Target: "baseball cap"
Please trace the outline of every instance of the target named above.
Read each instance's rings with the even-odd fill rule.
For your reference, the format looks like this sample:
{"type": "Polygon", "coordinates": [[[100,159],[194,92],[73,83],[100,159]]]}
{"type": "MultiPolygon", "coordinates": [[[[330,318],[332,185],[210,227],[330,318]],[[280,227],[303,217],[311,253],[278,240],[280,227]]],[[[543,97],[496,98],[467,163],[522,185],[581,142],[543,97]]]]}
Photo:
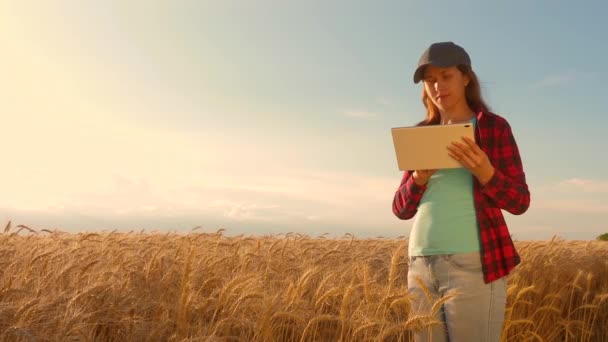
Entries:
{"type": "Polygon", "coordinates": [[[471,66],[471,61],[467,52],[460,46],[450,41],[446,42],[439,42],[431,44],[422,54],[419,60],[418,65],[413,77],[414,83],[419,83],[423,77],[424,67],[428,65],[432,65],[440,67],[447,67],[461,65],[466,65],[471,66]]]}

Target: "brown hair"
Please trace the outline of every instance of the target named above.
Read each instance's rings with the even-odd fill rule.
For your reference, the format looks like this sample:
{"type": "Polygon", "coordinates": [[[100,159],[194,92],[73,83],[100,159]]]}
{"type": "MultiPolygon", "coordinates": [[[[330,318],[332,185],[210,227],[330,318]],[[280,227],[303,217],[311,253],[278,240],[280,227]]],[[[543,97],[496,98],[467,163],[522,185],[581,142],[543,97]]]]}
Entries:
{"type": "MultiPolygon", "coordinates": [[[[470,81],[465,90],[465,96],[469,107],[475,112],[484,111],[488,111],[490,110],[481,95],[481,90],[479,81],[475,73],[470,66],[464,65],[458,65],[457,67],[464,75],[468,75],[470,81]]],[[[427,94],[423,87],[422,97],[422,101],[427,110],[427,118],[417,124],[419,126],[440,124],[440,115],[439,110],[432,101],[432,100],[427,94]]]]}

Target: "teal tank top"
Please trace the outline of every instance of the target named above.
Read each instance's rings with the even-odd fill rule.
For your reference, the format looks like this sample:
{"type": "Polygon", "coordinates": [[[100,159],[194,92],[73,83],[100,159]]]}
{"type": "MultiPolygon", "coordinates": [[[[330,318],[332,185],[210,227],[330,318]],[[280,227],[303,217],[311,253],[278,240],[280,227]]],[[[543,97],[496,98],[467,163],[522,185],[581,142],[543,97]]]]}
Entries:
{"type": "MultiPolygon", "coordinates": [[[[473,195],[473,175],[465,168],[457,168],[453,169],[439,169],[430,177],[425,191],[420,201],[409,239],[409,256],[444,254],[469,253],[480,250],[479,243],[478,226],[473,195]]],[[[476,117],[470,121],[476,126],[476,117]]]]}

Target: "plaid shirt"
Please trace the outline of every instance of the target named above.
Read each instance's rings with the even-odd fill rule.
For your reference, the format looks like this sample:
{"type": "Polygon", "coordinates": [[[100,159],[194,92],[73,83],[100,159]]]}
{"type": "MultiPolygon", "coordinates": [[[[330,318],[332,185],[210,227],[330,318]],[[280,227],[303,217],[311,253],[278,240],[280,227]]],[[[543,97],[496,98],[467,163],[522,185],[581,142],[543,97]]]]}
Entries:
{"type": "MultiPolygon", "coordinates": [[[[515,248],[501,210],[505,210],[514,215],[521,215],[529,208],[530,196],[518,148],[509,124],[504,118],[493,113],[480,111],[477,117],[477,128],[475,132],[475,139],[477,143],[487,155],[491,164],[495,167],[495,172],[491,179],[482,187],[478,180],[474,177],[473,189],[478,225],[478,233],[483,274],[485,283],[489,283],[509,274],[512,269],[520,263],[520,257],[515,248]]],[[[406,220],[412,218],[416,214],[418,205],[426,188],[426,184],[421,187],[415,183],[412,176],[414,170],[409,170],[404,173],[400,186],[395,194],[392,207],[394,213],[399,219],[406,220]]]]}

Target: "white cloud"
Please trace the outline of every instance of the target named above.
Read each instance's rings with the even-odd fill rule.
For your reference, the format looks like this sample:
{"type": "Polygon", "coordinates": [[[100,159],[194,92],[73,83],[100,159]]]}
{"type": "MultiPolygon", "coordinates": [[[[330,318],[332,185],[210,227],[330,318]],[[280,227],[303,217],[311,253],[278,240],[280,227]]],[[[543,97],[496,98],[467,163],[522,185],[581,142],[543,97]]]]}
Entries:
{"type": "Polygon", "coordinates": [[[533,88],[539,88],[554,87],[566,85],[576,81],[576,82],[588,79],[594,76],[593,74],[574,71],[566,71],[564,72],[548,75],[539,81],[533,84],[533,88]]]}
{"type": "Polygon", "coordinates": [[[209,208],[218,210],[222,216],[237,220],[254,220],[271,221],[276,219],[276,209],[280,209],[280,206],[275,204],[269,205],[263,205],[249,202],[230,200],[214,200],[210,203],[209,208]]]}
{"type": "Polygon", "coordinates": [[[377,102],[383,105],[387,105],[391,103],[390,102],[387,98],[383,97],[379,97],[377,100],[377,102]]]}
{"type": "Polygon", "coordinates": [[[561,191],[575,191],[591,193],[608,193],[608,180],[598,180],[578,178],[572,178],[559,182],[555,187],[555,189],[561,191]]]}
{"type": "Polygon", "coordinates": [[[391,219],[390,204],[393,194],[400,181],[399,177],[389,178],[362,176],[331,172],[278,169],[272,174],[244,176],[238,179],[217,176],[198,186],[178,190],[186,197],[193,200],[201,206],[207,206],[211,197],[212,208],[220,210],[225,217],[246,217],[270,219],[277,221],[301,220],[343,222],[341,223],[364,221],[378,223],[387,222],[391,219]]]}
{"type": "Polygon", "coordinates": [[[349,110],[344,112],[344,115],[350,117],[361,119],[376,119],[380,117],[380,115],[379,114],[374,112],[362,111],[349,110]]]}
{"type": "Polygon", "coordinates": [[[239,177],[208,174],[197,182],[175,180],[172,184],[155,183],[154,179],[129,177],[124,175],[113,175],[109,186],[95,191],[75,191],[59,194],[49,202],[38,201],[36,207],[24,202],[14,204],[6,203],[2,206],[19,210],[36,210],[54,214],[79,213],[83,215],[106,218],[145,215],[153,215],[159,217],[174,217],[200,215],[234,221],[259,221],[283,223],[288,225],[297,222],[337,223],[351,225],[364,223],[383,224],[394,222],[390,208],[390,202],[400,180],[399,176],[392,178],[361,176],[331,172],[276,169],[274,173],[258,174],[245,174],[239,177]]]}
{"type": "MultiPolygon", "coordinates": [[[[413,220],[404,221],[396,219],[391,212],[391,200],[400,180],[400,174],[393,177],[362,176],[344,173],[313,170],[293,170],[276,168],[273,172],[261,174],[248,173],[237,177],[226,174],[206,174],[197,182],[175,179],[174,183],[162,183],[148,178],[114,175],[107,189],[94,192],[76,193],[57,201],[56,208],[47,208],[45,213],[54,217],[64,217],[61,222],[81,218],[93,223],[97,227],[122,227],[135,226],[145,228],[154,228],[160,226],[177,227],[200,223],[209,227],[222,223],[233,229],[246,229],[250,232],[262,234],[274,229],[278,231],[325,232],[332,227],[330,231],[334,233],[355,232],[359,235],[406,236],[413,220]]],[[[537,238],[548,239],[554,234],[576,238],[592,238],[597,235],[597,218],[608,212],[608,201],[602,201],[592,197],[599,195],[588,192],[577,192],[574,198],[564,187],[590,183],[578,180],[565,180],[533,191],[533,201],[529,212],[522,216],[508,216],[509,227],[518,240],[537,238]]],[[[11,219],[17,211],[9,211],[6,220],[11,219]]],[[[29,221],[20,223],[29,224],[34,215],[23,216],[29,221]]]]}
{"type": "Polygon", "coordinates": [[[597,179],[571,178],[535,188],[531,188],[532,197],[531,208],[554,212],[563,212],[585,214],[604,214],[608,213],[608,181],[597,179]]]}
{"type": "Polygon", "coordinates": [[[395,179],[379,177],[361,176],[337,172],[330,172],[326,171],[277,169],[275,174],[255,175],[244,176],[240,179],[236,180],[230,177],[223,177],[219,176],[205,182],[205,187],[226,190],[232,189],[247,192],[255,192],[280,195],[289,198],[313,201],[326,205],[350,207],[358,201],[375,200],[385,197],[385,193],[399,184],[400,178],[395,179]]]}
{"type": "Polygon", "coordinates": [[[549,200],[545,199],[540,201],[536,201],[533,205],[535,209],[543,209],[564,212],[574,212],[584,214],[604,214],[608,213],[608,204],[590,200],[588,199],[576,199],[554,200],[549,200]]]}

